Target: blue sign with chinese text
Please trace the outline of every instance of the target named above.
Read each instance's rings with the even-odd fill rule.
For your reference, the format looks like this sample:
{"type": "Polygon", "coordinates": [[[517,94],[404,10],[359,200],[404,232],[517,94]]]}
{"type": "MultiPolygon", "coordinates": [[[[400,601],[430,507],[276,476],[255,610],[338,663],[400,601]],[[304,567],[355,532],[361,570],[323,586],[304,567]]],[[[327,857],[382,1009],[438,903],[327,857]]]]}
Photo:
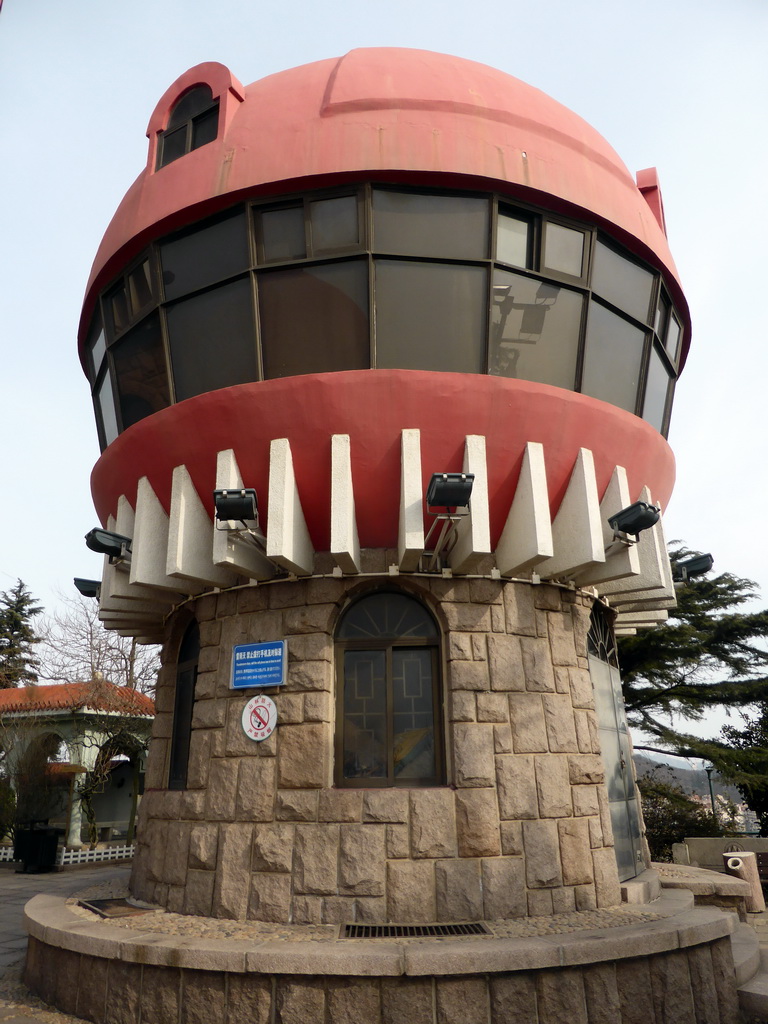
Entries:
{"type": "Polygon", "coordinates": [[[286,642],[282,640],[272,642],[237,645],[233,648],[231,688],[236,689],[259,687],[279,686],[285,684],[286,652],[286,642]]]}

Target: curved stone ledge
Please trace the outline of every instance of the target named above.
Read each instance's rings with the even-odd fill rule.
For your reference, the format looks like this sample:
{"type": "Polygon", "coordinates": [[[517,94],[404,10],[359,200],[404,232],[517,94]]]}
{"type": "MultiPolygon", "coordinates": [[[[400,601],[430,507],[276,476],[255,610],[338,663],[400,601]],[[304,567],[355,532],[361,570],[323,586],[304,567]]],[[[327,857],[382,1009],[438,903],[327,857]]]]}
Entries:
{"type": "Polygon", "coordinates": [[[191,939],[150,931],[129,930],[102,921],[90,922],[75,914],[62,898],[42,895],[34,898],[25,907],[25,921],[29,935],[45,945],[85,955],[136,964],[233,973],[296,975],[346,975],[376,977],[450,975],[527,971],[631,959],[707,943],[730,935],[738,922],[734,916],[713,908],[691,908],[690,894],[680,891],[663,895],[653,906],[654,912],[668,915],[664,919],[625,926],[522,938],[473,938],[401,940],[361,939],[312,939],[268,938],[264,940],[191,939]]]}
{"type": "Polygon", "coordinates": [[[266,941],[180,937],[84,920],[60,898],[37,896],[25,908],[30,937],[24,979],[31,990],[58,1009],[98,1024],[141,1024],[148,1021],[204,1021],[208,1024],[294,1024],[299,1021],[345,1024],[358,1020],[370,1024],[553,1024],[609,1021],[613,1024],[688,1024],[700,1019],[715,1024],[735,1024],[740,1019],[731,938],[737,917],[714,908],[692,908],[692,894],[676,889],[652,904],[653,911],[667,916],[633,925],[520,938],[397,940],[269,937],[266,941]]]}

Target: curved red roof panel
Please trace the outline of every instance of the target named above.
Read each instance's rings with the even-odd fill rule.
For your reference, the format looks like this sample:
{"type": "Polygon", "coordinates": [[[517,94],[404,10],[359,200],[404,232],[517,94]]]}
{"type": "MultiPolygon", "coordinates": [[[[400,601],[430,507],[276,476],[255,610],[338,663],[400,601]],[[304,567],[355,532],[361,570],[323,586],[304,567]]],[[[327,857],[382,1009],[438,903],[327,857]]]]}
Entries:
{"type": "Polygon", "coordinates": [[[34,685],[0,690],[0,714],[55,711],[76,711],[86,708],[123,714],[131,716],[155,716],[154,701],[145,695],[128,687],[117,686],[104,680],[94,681],[42,686],[34,685]]]}
{"type": "Polygon", "coordinates": [[[151,239],[250,195],[280,193],[345,179],[374,179],[496,190],[600,224],[636,254],[664,270],[677,305],[687,321],[687,308],[660,220],[660,194],[644,195],[614,150],[587,122],[546,94],[505,73],[479,63],[422,50],[370,48],[280,72],[243,88],[223,65],[208,63],[189,70],[167,91],[150,118],[148,164],[123,199],[99,247],[88,284],[82,327],[86,325],[96,292],[151,239]],[[156,140],[176,99],[193,84],[207,82],[220,103],[218,139],[156,170],[156,140]]]}

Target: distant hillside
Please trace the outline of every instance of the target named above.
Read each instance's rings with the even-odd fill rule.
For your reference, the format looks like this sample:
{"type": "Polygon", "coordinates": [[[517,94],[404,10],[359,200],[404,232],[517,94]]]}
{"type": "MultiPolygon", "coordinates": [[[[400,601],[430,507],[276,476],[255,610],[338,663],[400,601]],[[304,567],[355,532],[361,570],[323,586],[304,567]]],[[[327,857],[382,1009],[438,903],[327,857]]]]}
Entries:
{"type": "MultiPolygon", "coordinates": [[[[638,778],[653,772],[659,780],[681,787],[685,793],[705,797],[709,797],[709,785],[706,773],[703,769],[683,767],[678,759],[671,757],[669,761],[651,759],[643,754],[635,753],[633,757],[638,778]]],[[[717,774],[713,773],[712,780],[715,796],[724,795],[735,803],[743,802],[737,788],[723,783],[717,774]]]]}

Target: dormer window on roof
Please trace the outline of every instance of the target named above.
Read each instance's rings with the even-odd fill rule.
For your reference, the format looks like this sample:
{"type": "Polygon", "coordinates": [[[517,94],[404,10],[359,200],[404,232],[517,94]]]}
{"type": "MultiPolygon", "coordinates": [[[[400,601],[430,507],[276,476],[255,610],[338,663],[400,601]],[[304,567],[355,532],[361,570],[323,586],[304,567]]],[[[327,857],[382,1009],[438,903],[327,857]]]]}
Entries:
{"type": "Polygon", "coordinates": [[[157,155],[157,169],[163,167],[184,155],[214,140],[218,134],[219,100],[213,98],[212,89],[207,85],[197,85],[183,94],[172,109],[166,129],[160,134],[157,155]]]}

